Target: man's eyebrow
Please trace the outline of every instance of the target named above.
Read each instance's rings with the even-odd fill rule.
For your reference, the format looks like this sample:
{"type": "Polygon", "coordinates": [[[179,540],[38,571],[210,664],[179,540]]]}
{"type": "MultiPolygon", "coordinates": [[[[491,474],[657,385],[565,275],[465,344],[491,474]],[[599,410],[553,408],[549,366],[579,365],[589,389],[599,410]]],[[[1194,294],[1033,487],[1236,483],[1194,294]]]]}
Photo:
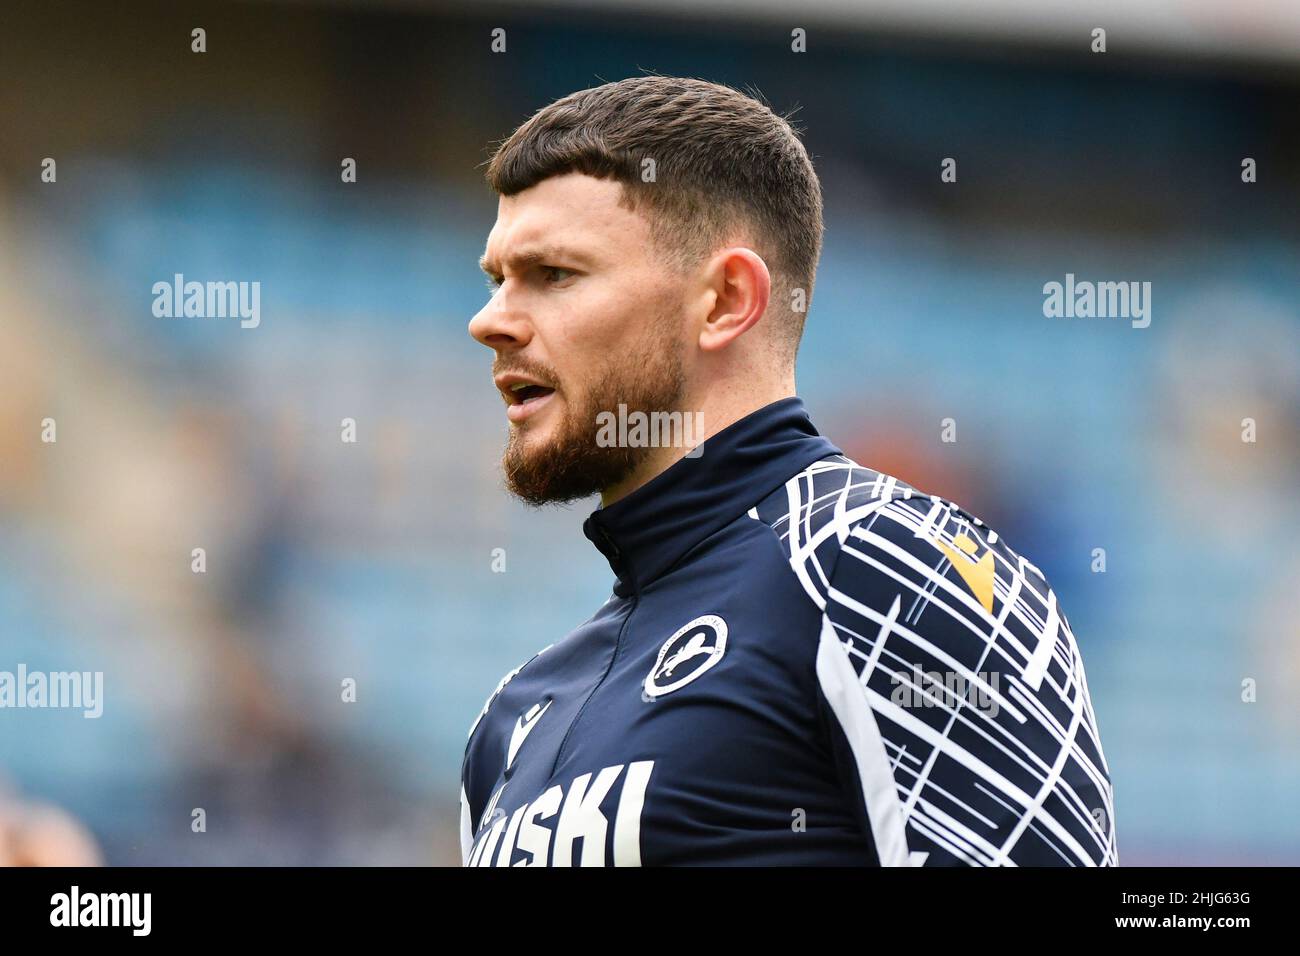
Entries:
{"type": "MultiPolygon", "coordinates": [[[[573,250],[557,246],[537,246],[525,248],[505,256],[505,262],[520,271],[529,267],[548,260],[570,262],[577,264],[585,264],[589,261],[587,257],[573,250]]],[[[485,254],[479,258],[479,267],[491,277],[499,274],[498,262],[485,254]]]]}

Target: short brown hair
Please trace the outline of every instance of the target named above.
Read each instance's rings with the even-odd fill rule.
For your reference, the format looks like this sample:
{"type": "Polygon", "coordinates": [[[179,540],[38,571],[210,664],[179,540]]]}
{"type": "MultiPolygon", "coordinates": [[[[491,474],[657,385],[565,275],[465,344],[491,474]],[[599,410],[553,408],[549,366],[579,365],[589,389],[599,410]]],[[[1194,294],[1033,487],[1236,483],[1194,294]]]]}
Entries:
{"type": "Polygon", "coordinates": [[[488,165],[487,181],[496,194],[512,196],[552,176],[574,171],[622,183],[627,206],[644,211],[656,241],[682,266],[693,264],[743,230],[754,243],[773,275],[773,302],[784,302],[791,359],[801,336],[804,312],[791,309],[793,290],[804,289],[804,310],[810,300],[823,234],[821,187],[809,157],[792,124],[759,100],[729,87],[697,79],[653,75],[633,77],[573,93],[540,109],[497,148],[488,165]],[[644,160],[654,160],[654,181],[643,179],[644,160]]]}

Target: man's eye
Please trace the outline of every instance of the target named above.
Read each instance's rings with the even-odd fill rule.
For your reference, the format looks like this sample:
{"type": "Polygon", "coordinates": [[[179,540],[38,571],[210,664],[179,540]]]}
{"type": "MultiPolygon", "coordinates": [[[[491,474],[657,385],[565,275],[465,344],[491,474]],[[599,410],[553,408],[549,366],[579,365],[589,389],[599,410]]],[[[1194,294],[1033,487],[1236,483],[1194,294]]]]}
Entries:
{"type": "Polygon", "coordinates": [[[559,267],[543,266],[542,270],[548,282],[560,282],[573,275],[572,271],[559,267]]]}
{"type": "Polygon", "coordinates": [[[492,293],[496,292],[500,286],[503,280],[501,276],[487,275],[485,279],[488,290],[492,293]]]}

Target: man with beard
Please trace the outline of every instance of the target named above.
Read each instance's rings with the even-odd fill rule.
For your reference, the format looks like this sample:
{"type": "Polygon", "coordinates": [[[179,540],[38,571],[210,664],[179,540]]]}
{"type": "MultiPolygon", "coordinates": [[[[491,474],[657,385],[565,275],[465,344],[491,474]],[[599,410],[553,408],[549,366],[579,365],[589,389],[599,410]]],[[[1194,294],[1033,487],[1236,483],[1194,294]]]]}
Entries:
{"type": "Polygon", "coordinates": [[[746,94],[703,81],[649,75],[581,91],[542,108],[498,147],[486,175],[500,202],[481,263],[495,291],[468,331],[495,353],[493,372],[510,424],[503,466],[509,490],[533,506],[601,495],[583,529],[617,575],[611,597],[589,620],[505,675],[472,725],[462,767],[462,851],[466,865],[676,864],[1113,865],[1117,862],[1111,786],[1077,646],[1054,594],[1039,570],[959,506],[851,461],[816,431],[795,391],[794,364],[822,238],[821,188],[806,151],[786,120],[746,94]],[[597,441],[599,421],[616,410],[697,417],[704,423],[704,444],[597,441]]]}

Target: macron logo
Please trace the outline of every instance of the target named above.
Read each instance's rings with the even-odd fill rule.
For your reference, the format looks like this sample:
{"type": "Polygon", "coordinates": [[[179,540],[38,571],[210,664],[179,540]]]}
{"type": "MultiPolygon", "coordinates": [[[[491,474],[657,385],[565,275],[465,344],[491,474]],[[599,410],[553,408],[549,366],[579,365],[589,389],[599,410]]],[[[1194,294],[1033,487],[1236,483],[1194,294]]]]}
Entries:
{"type": "Polygon", "coordinates": [[[553,700],[547,700],[544,706],[540,703],[536,704],[525,714],[518,719],[513,730],[509,746],[506,764],[507,769],[511,766],[518,751],[529,734],[549,708],[553,700]]]}

